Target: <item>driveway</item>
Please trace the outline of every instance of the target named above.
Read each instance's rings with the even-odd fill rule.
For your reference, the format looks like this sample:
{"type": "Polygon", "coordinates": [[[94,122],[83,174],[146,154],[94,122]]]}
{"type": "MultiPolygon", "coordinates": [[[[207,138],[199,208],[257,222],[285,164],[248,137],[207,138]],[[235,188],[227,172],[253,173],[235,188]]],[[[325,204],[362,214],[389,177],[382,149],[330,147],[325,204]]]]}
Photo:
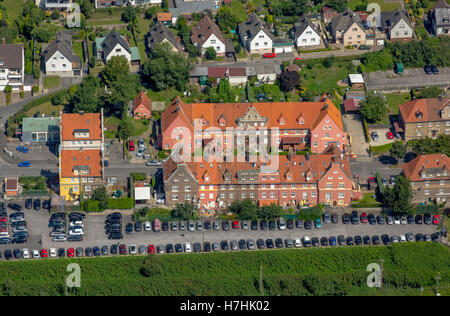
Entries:
{"type": "Polygon", "coordinates": [[[365,142],[365,135],[361,118],[360,114],[344,114],[343,119],[344,127],[351,138],[351,152],[355,153],[359,157],[368,157],[368,149],[369,145],[365,142]]]}

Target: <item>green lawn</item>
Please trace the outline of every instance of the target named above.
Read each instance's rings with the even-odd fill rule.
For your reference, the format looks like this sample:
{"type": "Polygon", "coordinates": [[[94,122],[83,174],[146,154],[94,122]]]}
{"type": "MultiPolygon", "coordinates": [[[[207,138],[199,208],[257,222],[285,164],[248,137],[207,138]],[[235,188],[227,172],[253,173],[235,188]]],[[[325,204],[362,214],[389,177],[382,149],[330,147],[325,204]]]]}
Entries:
{"type": "Polygon", "coordinates": [[[244,7],[241,1],[239,0],[233,0],[231,6],[232,13],[236,16],[239,22],[242,22],[246,20],[248,16],[244,7]]]}
{"type": "Polygon", "coordinates": [[[143,120],[131,119],[130,120],[132,124],[131,135],[132,136],[137,137],[135,136],[140,136],[146,132],[148,128],[148,126],[144,124],[143,120]]]}
{"type": "Polygon", "coordinates": [[[399,114],[399,104],[402,104],[411,100],[411,96],[409,92],[405,92],[407,93],[402,93],[384,94],[387,100],[388,105],[390,114],[397,115],[399,114]]]}
{"type": "Polygon", "coordinates": [[[138,42],[138,45],[137,45],[141,59],[141,65],[147,61],[147,57],[145,45],[143,42],[138,42]]]}
{"type": "Polygon", "coordinates": [[[348,77],[349,71],[347,67],[349,63],[347,62],[335,62],[331,68],[326,68],[320,64],[314,64],[311,70],[306,67],[307,66],[302,66],[302,70],[300,73],[303,78],[303,82],[306,82],[306,89],[314,92],[315,96],[338,88],[337,82],[347,77],[348,77]]]}
{"type": "Polygon", "coordinates": [[[17,19],[17,17],[21,15],[23,10],[24,5],[23,4],[24,1],[20,0],[2,0],[2,5],[6,8],[6,12],[8,23],[11,24],[17,19]]]}
{"type": "Polygon", "coordinates": [[[83,49],[82,42],[80,41],[74,41],[72,46],[75,54],[80,57],[81,61],[83,61],[83,49]]]}
{"type": "Polygon", "coordinates": [[[43,79],[43,83],[44,89],[60,88],[60,82],[61,80],[59,76],[45,76],[43,79]]]}
{"type": "Polygon", "coordinates": [[[388,3],[383,0],[369,0],[371,1],[363,0],[350,0],[348,3],[348,7],[353,10],[355,10],[357,6],[362,5],[367,6],[368,3],[377,3],[380,5],[382,13],[383,12],[390,11],[394,11],[398,8],[401,8],[401,4],[398,2],[388,3]]]}
{"type": "Polygon", "coordinates": [[[39,116],[42,116],[42,114],[45,114],[45,116],[49,116],[53,115],[53,113],[58,117],[60,113],[60,110],[64,107],[61,105],[57,106],[53,106],[51,102],[46,102],[44,103],[36,106],[32,108],[25,113],[26,117],[30,117],[34,116],[37,112],[39,112],[39,116]]]}
{"type": "Polygon", "coordinates": [[[147,94],[149,98],[153,101],[164,101],[166,104],[166,106],[172,102],[176,96],[182,96],[182,93],[181,93],[174,88],[170,88],[170,89],[162,91],[157,92],[150,89],[147,90],[147,94]]]}

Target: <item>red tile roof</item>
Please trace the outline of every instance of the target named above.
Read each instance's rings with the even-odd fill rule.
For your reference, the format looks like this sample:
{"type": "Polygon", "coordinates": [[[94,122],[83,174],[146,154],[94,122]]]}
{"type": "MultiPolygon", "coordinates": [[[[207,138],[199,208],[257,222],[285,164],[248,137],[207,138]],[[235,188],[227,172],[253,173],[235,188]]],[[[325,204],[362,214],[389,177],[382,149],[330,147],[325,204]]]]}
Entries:
{"type": "Polygon", "coordinates": [[[102,177],[101,150],[61,150],[61,178],[85,177],[102,177]],[[86,174],[74,175],[74,167],[85,167],[89,167],[89,172],[86,174]]]}
{"type": "Polygon", "coordinates": [[[209,67],[208,70],[208,77],[221,78],[226,78],[227,76],[227,74],[228,68],[224,67],[209,67]]]}
{"type": "Polygon", "coordinates": [[[431,154],[427,155],[419,155],[414,159],[407,163],[403,164],[403,169],[404,175],[412,181],[423,181],[428,180],[431,178],[422,179],[421,172],[425,171],[426,174],[433,174],[433,178],[444,179],[450,179],[450,159],[447,155],[443,154],[431,154]],[[443,176],[443,171],[447,171],[447,176],[443,176]],[[441,177],[437,177],[437,173],[441,173],[441,177]]]}
{"type": "Polygon", "coordinates": [[[150,112],[151,110],[151,101],[145,93],[144,91],[141,91],[138,95],[133,101],[133,110],[136,111],[136,110],[140,105],[144,105],[150,112]]]}
{"type": "Polygon", "coordinates": [[[344,108],[345,112],[354,111],[356,111],[360,109],[361,104],[361,100],[357,99],[356,99],[350,98],[352,99],[347,99],[343,101],[344,108]]]}
{"type": "Polygon", "coordinates": [[[247,75],[246,68],[229,68],[228,72],[230,77],[235,76],[246,77],[247,75]]]}
{"type": "Polygon", "coordinates": [[[403,119],[406,123],[411,122],[417,122],[438,121],[442,120],[440,114],[440,110],[446,106],[450,106],[450,98],[430,98],[426,99],[418,99],[404,103],[399,105],[399,112],[403,119]]]}
{"type": "Polygon", "coordinates": [[[172,20],[172,13],[170,12],[161,12],[157,13],[157,21],[166,22],[171,22],[172,20]]]}
{"type": "Polygon", "coordinates": [[[72,140],[102,140],[101,114],[97,113],[85,113],[83,114],[62,114],[61,119],[61,141],[72,140]],[[74,138],[74,130],[85,130],[89,130],[89,134],[90,134],[88,138],[74,138]]]}

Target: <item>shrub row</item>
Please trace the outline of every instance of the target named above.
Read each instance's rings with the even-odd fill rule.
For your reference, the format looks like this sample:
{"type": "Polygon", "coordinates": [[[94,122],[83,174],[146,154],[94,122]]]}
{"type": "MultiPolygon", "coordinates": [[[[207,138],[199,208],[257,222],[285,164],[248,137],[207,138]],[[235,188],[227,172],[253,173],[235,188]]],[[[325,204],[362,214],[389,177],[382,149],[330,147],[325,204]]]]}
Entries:
{"type": "Polygon", "coordinates": [[[122,210],[132,209],[134,206],[134,199],[130,197],[123,197],[125,198],[112,199],[108,199],[108,209],[113,210],[119,209],[122,210]]]}

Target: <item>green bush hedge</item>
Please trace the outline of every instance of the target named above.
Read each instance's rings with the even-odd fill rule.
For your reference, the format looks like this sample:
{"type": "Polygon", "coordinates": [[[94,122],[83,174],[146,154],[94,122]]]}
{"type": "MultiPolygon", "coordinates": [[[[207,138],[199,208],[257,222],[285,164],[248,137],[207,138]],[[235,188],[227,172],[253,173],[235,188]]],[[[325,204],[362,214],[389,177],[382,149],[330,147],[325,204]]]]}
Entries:
{"type": "Polygon", "coordinates": [[[102,212],[102,211],[99,206],[99,201],[91,200],[87,200],[82,202],[82,209],[86,212],[91,213],[98,212],[102,212]]]}
{"type": "Polygon", "coordinates": [[[108,209],[113,210],[118,209],[123,210],[132,209],[134,206],[134,200],[133,198],[125,197],[124,198],[114,199],[108,199],[108,209]]]}
{"type": "Polygon", "coordinates": [[[133,179],[133,180],[137,181],[141,181],[146,180],[147,176],[145,173],[131,173],[130,175],[133,179]]]}
{"type": "Polygon", "coordinates": [[[369,150],[371,154],[381,154],[389,152],[391,148],[393,145],[393,143],[389,143],[384,145],[378,146],[369,146],[369,150]]]}

